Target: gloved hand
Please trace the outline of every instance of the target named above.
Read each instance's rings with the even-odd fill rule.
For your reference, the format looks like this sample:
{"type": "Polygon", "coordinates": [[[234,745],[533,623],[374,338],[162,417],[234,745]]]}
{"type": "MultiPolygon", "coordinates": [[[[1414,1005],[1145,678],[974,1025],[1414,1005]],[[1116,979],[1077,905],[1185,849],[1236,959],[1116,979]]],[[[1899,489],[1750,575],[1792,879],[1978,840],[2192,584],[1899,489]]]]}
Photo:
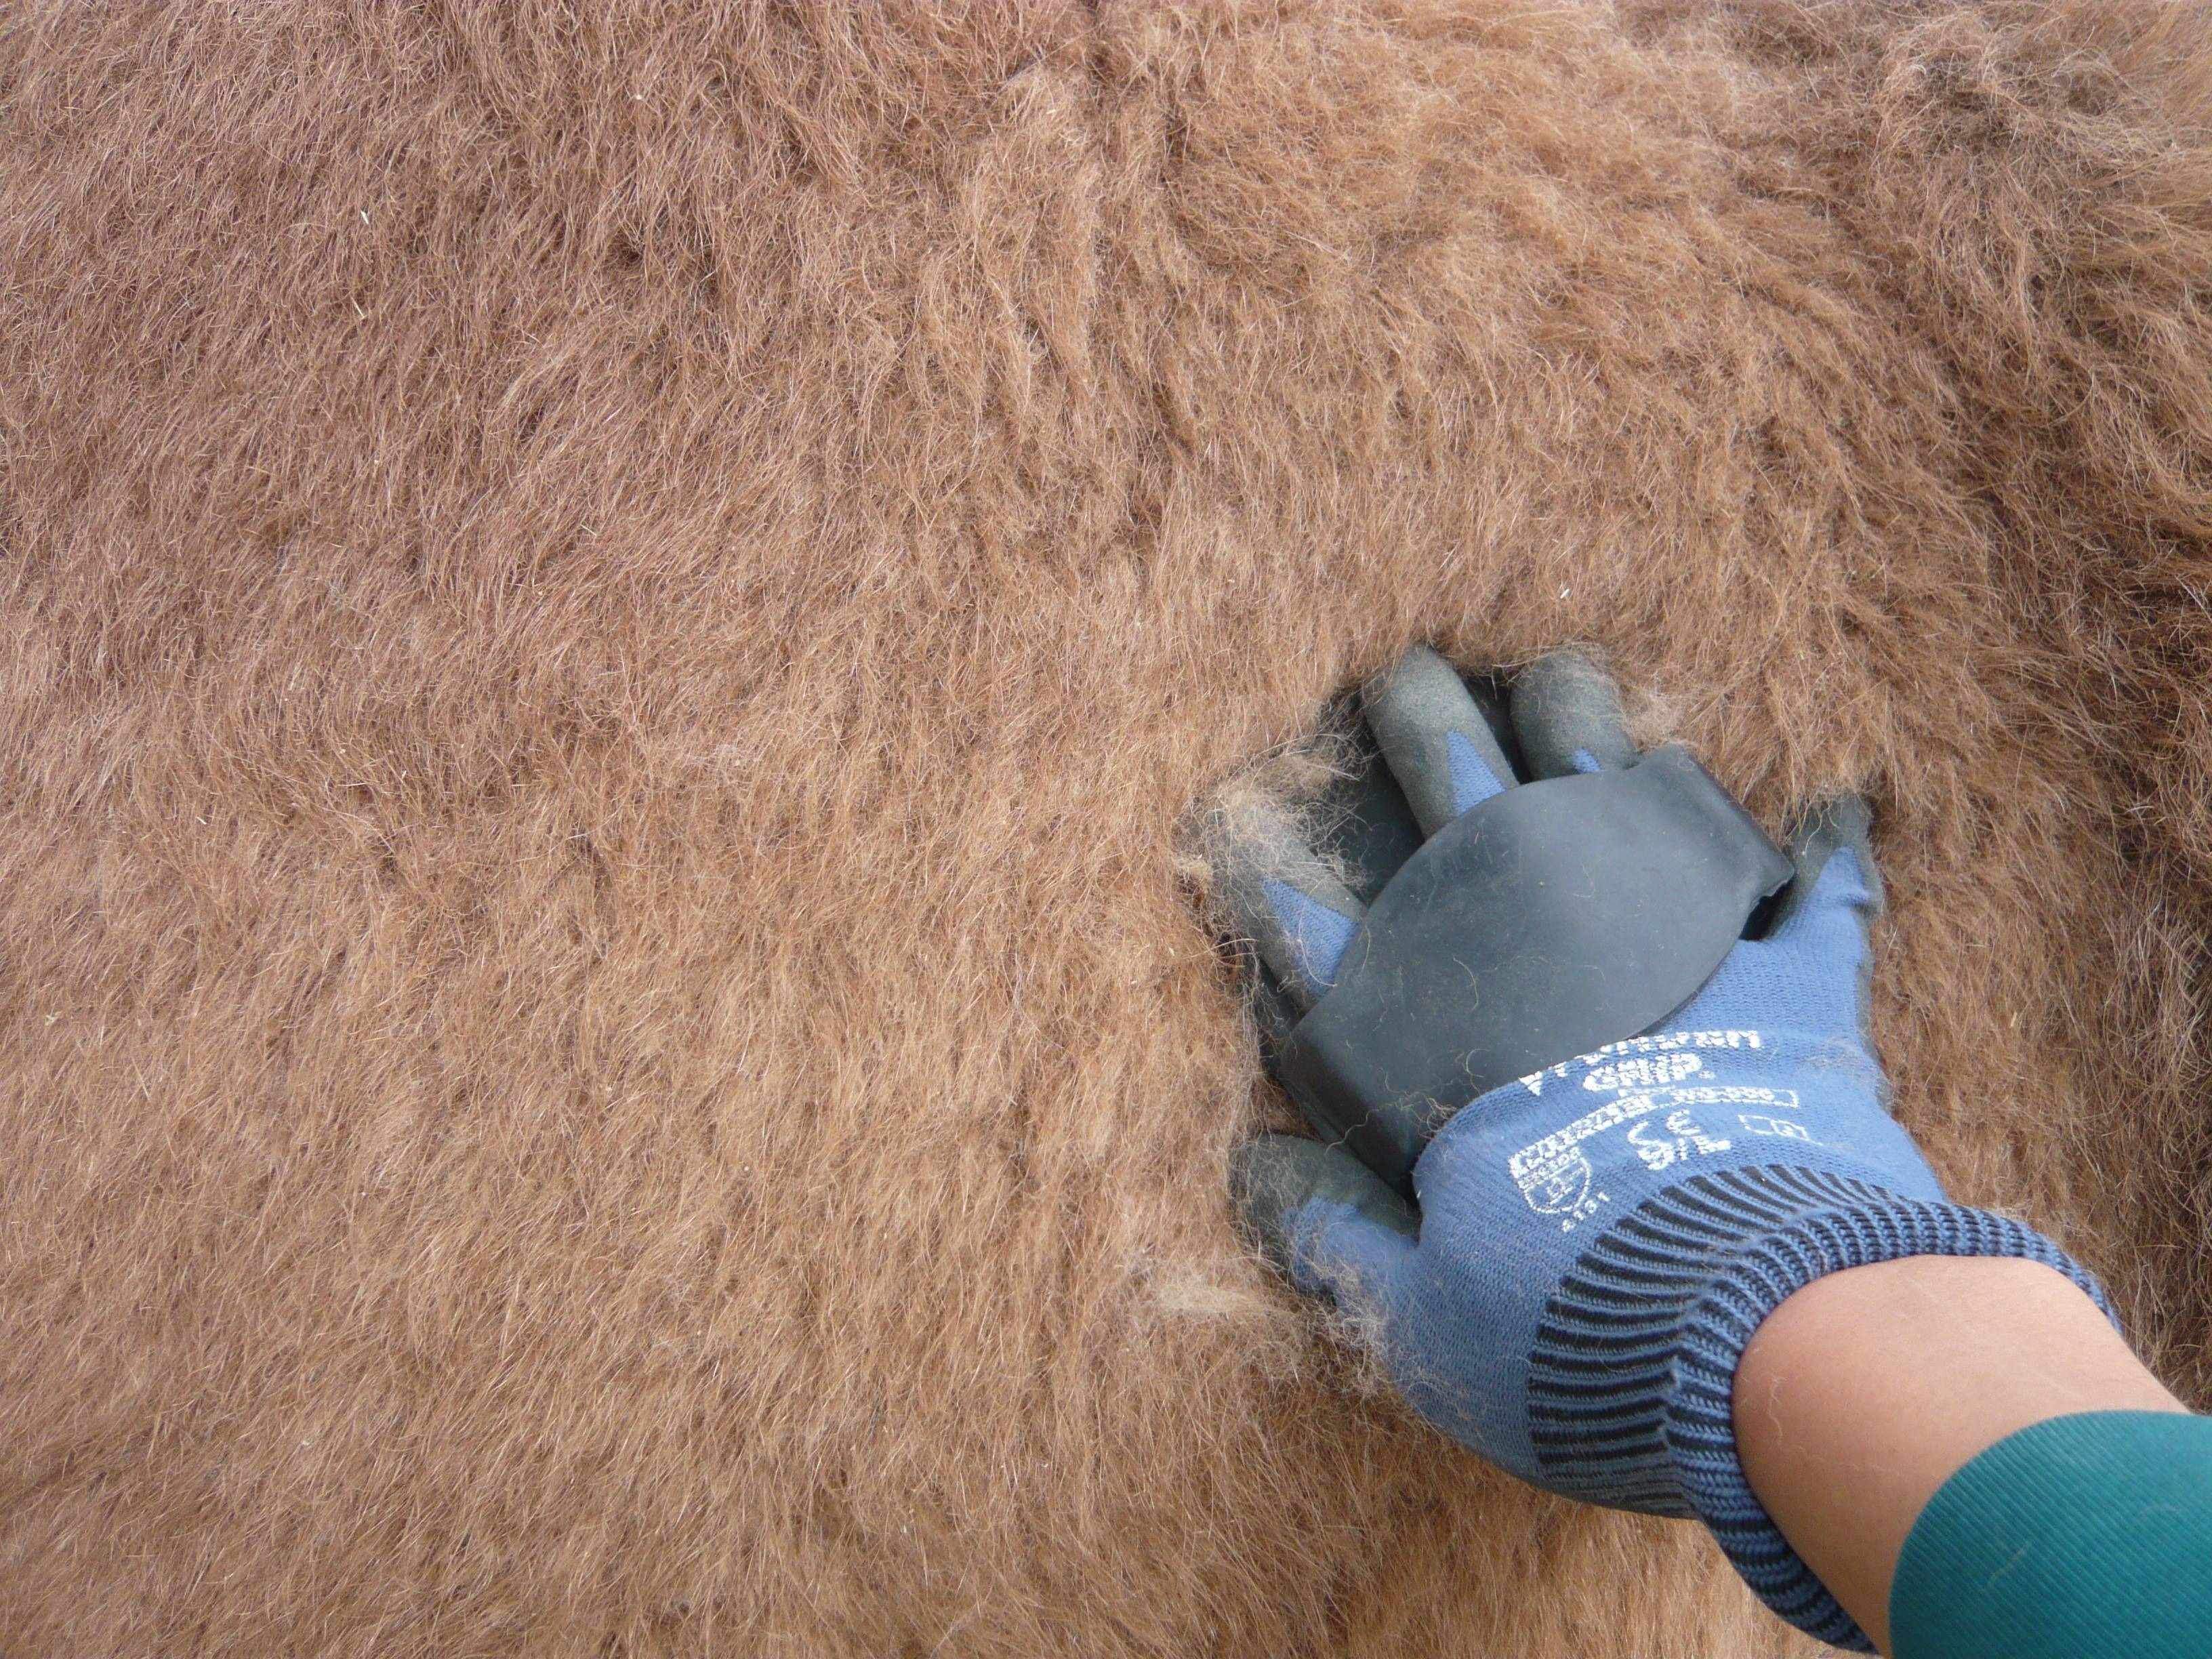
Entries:
{"type": "Polygon", "coordinates": [[[1247,1225],[1301,1289],[1329,1297],[1365,1336],[1411,1404],[1452,1437],[1529,1482],[1580,1499],[1705,1521],[1749,1583],[1785,1619],[1837,1645],[1866,1649],[1866,1638],[1784,1541],[1742,1478],[1729,1415],[1734,1369],[1754,1328],[1786,1296],[1826,1272],[1913,1255],[2007,1255],[2046,1262],[2104,1304],[2096,1283],[2051,1242],[2013,1220],[1953,1204],[1886,1106],[1887,1087],[1867,1035],[1868,927],[1881,903],[1861,805],[1842,800],[1811,816],[1773,864],[1711,811],[1648,811],[1652,800],[1698,798],[1695,781],[1640,795],[1629,780],[1669,753],[1636,754],[1607,680],[1578,659],[1547,658],[1514,684],[1509,732],[1435,653],[1416,650],[1362,695],[1384,762],[1363,776],[1334,863],[1310,852],[1287,820],[1251,804],[1228,817],[1211,845],[1221,891],[1258,953],[1277,1066],[1297,1060],[1309,1027],[1356,978],[1370,990],[1351,1025],[1374,1060],[1292,1073],[1293,1091],[1328,1139],[1269,1136],[1240,1149],[1233,1173],[1247,1225]],[[1599,1012],[1547,1024],[1588,1036],[1590,1018],[1649,1017],[1496,1076],[1495,1032],[1447,1005],[1454,969],[1462,992],[1578,997],[1599,1012]],[[1709,835],[1729,849],[1710,866],[1728,902],[1677,885],[1632,902],[1620,872],[1698,867],[1654,843],[1709,835]],[[1699,915],[1705,935],[1733,909],[1729,937],[1680,997],[1684,960],[1646,947],[1677,910],[1699,915]],[[1460,1103],[1434,1097],[1439,1053],[1479,1082],[1460,1103]],[[1411,1149],[1410,1196],[1393,1184],[1399,1147],[1411,1149]],[[1389,1092],[1392,1077],[1419,1081],[1410,1097],[1389,1092]],[[1364,1094],[1329,1093],[1347,1072],[1364,1094]],[[1611,925],[1577,923],[1594,904],[1611,925]]]}

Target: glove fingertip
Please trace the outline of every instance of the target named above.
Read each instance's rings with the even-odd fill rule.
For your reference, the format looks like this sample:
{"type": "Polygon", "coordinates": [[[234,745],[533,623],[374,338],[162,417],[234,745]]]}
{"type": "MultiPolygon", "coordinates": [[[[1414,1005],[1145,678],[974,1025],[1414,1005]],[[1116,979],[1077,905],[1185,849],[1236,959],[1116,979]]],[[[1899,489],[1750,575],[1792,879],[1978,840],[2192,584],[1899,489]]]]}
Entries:
{"type": "Polygon", "coordinates": [[[1299,1136],[1267,1135],[1238,1146],[1231,1155],[1231,1187],[1244,1231],[1265,1256],[1303,1290],[1344,1299],[1347,1293],[1389,1273],[1418,1234],[1418,1221],[1411,1207],[1346,1149],[1299,1136]]]}
{"type": "Polygon", "coordinates": [[[1432,834],[1464,811],[1516,781],[1512,766],[1492,732],[1480,702],[1452,664],[1428,647],[1416,645],[1363,688],[1361,700],[1364,719],[1425,836],[1432,834]]]}
{"type": "Polygon", "coordinates": [[[1886,907],[1886,891],[1871,847],[1872,813],[1867,799],[1855,793],[1832,796],[1815,804],[1800,819],[1788,838],[1787,849],[1796,873],[1769,914],[1761,936],[1771,939],[1788,927],[1805,908],[1838,854],[1849,853],[1863,895],[1853,895],[1849,902],[1869,926],[1886,907]]]}
{"type": "Polygon", "coordinates": [[[1249,793],[1223,801],[1206,834],[1206,848],[1227,922],[1237,937],[1249,940],[1282,988],[1307,1006],[1324,994],[1365,909],[1306,842],[1300,825],[1276,802],[1262,795],[1249,793]]]}
{"type": "Polygon", "coordinates": [[[1551,778],[1581,773],[1625,769],[1635,764],[1639,756],[1627,732],[1618,687],[1610,674],[1589,658],[1573,651],[1557,651],[1537,659],[1516,676],[1511,687],[1511,719],[1523,754],[1534,777],[1551,778]]]}

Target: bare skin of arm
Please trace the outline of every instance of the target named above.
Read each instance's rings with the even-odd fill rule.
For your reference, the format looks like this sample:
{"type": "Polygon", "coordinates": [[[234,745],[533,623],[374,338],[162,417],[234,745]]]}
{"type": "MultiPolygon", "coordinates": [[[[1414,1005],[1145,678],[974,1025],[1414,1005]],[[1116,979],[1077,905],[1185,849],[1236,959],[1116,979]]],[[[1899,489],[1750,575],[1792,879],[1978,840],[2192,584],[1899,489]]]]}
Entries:
{"type": "Polygon", "coordinates": [[[1893,1571],[1912,1524],[1939,1486],[1977,1454],[2021,1428],[2057,1416],[2089,1411],[2185,1409],[2139,1362],[2092,1301],[2057,1273],[2036,1263],[2010,1259],[1917,1257],[1833,1273],[1790,1296],[1758,1328],[1736,1370],[1731,1408],[1741,1462],[1752,1487],[1791,1545],[1884,1652],[1891,1651],[1887,1613],[1893,1571]]]}

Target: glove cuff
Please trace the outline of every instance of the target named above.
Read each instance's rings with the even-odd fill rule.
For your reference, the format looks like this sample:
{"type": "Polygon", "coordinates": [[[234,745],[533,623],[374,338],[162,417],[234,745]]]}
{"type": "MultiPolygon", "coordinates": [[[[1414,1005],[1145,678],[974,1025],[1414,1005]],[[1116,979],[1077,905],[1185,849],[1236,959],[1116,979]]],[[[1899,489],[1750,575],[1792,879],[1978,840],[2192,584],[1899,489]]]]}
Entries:
{"type": "MultiPolygon", "coordinates": [[[[1747,1583],[1769,1607],[1790,1624],[1836,1647],[1872,1652],[1869,1639],[1784,1539],[1750,1487],[1739,1461],[1732,1419],[1732,1382],[1743,1350],[1760,1322],[1790,1294],[1829,1273],[1911,1256],[2009,1257],[2038,1261],[2060,1273],[2087,1294],[2110,1319],[2112,1310],[2098,1281],[2051,1241],[2017,1221],[1976,1208],[1895,1196],[1878,1188],[1809,1170],[1778,1168],[1735,1172],[1772,1188],[1794,1188],[1817,1206],[1750,1234],[1709,1261],[1715,1270],[1678,1328],[1665,1408],[1664,1440],[1680,1492],[1747,1583]]],[[[1692,1201],[1684,1206],[1711,1224],[1711,1206],[1692,1201]]]]}

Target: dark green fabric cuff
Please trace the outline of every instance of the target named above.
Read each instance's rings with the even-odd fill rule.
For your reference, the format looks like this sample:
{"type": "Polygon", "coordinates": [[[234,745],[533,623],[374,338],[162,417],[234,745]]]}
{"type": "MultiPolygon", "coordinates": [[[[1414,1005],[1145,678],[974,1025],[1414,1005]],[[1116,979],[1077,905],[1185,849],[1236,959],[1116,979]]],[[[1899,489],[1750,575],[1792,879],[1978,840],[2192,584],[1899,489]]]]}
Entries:
{"type": "Polygon", "coordinates": [[[1890,1599],[1891,1642],[1895,1659],[2212,1659],[2212,1419],[2143,1411],[2070,1415],[2030,1425],[1990,1447],[1948,1478],[1917,1518],[1899,1559],[1890,1599]]]}

